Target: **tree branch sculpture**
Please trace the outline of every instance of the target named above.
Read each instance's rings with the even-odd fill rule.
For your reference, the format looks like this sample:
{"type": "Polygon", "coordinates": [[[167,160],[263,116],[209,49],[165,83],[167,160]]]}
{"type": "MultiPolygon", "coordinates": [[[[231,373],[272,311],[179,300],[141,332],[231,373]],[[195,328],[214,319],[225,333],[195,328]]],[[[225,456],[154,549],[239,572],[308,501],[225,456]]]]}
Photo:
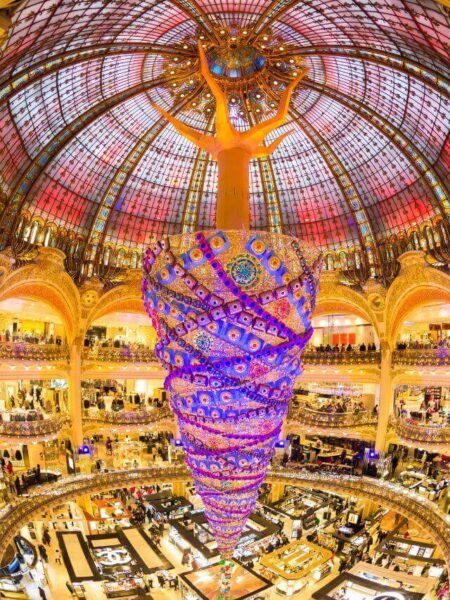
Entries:
{"type": "Polygon", "coordinates": [[[261,122],[242,132],[235,129],[229,118],[227,98],[225,93],[210,72],[203,47],[199,42],[200,70],[216,101],[215,135],[211,136],[201,133],[185,124],[154,103],[151,105],[172,124],[179,133],[218,160],[218,186],[216,224],[218,229],[249,229],[249,164],[251,159],[271,155],[291,131],[285,132],[266,147],[263,142],[267,135],[285,123],[292,93],[297,85],[306,75],[307,69],[302,70],[288,85],[283,91],[277,113],[269,119],[261,122]]]}

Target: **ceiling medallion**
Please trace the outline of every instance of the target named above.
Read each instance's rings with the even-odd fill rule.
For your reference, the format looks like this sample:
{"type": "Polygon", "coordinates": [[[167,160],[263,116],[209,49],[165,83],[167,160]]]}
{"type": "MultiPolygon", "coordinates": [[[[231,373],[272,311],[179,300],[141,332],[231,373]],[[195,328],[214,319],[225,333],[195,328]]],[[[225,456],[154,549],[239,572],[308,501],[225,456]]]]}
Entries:
{"type": "MultiPolygon", "coordinates": [[[[304,67],[304,62],[298,51],[298,47],[273,34],[270,30],[255,35],[250,28],[242,28],[237,24],[217,30],[214,35],[199,33],[184,40],[180,48],[180,55],[169,55],[164,58],[163,69],[168,80],[167,87],[174,99],[174,104],[182,103],[184,98],[201,84],[200,67],[196,45],[200,42],[204,48],[211,74],[218,80],[227,94],[230,116],[236,126],[249,126],[266,117],[278,105],[279,97],[289,83],[304,67]],[[188,72],[191,74],[179,83],[169,82],[178,73],[181,77],[188,72]]],[[[215,100],[209,90],[206,88],[193,98],[186,108],[201,113],[208,119],[212,117],[215,111],[215,100]]]]}

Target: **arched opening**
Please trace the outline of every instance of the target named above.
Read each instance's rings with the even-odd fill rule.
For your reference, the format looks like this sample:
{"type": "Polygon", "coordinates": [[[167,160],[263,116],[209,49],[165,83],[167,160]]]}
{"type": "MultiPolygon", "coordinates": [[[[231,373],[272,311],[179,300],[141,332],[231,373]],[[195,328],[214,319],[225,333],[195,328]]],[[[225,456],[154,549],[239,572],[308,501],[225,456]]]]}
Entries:
{"type": "Polygon", "coordinates": [[[450,303],[444,302],[436,300],[411,309],[405,316],[398,329],[397,336],[395,341],[397,350],[404,350],[437,349],[441,346],[448,346],[450,342],[450,303]]]}
{"type": "Polygon", "coordinates": [[[427,343],[427,339],[436,341],[438,337],[431,331],[440,332],[442,337],[448,337],[448,332],[445,327],[446,322],[450,320],[450,294],[447,283],[440,280],[438,282],[426,285],[422,284],[409,289],[403,295],[401,289],[390,290],[386,302],[393,307],[387,318],[387,327],[391,345],[394,349],[397,342],[402,341],[408,343],[410,334],[412,340],[420,344],[427,343]],[[430,330],[429,324],[439,326],[439,328],[430,330]]]}
{"type": "MultiPolygon", "coordinates": [[[[167,396],[163,386],[164,380],[162,375],[158,377],[149,373],[148,377],[142,374],[150,363],[155,362],[153,351],[156,341],[156,333],[148,317],[141,309],[137,301],[130,300],[109,305],[101,310],[99,316],[92,321],[86,333],[84,341],[84,357],[95,364],[110,363],[123,373],[123,377],[117,376],[110,378],[103,376],[93,379],[87,379],[82,382],[82,399],[85,428],[98,435],[99,429],[108,434],[110,441],[114,441],[114,455],[122,453],[125,441],[136,445],[135,449],[129,448],[133,455],[138,447],[142,456],[146,454],[143,444],[149,445],[162,422],[172,419],[167,396]],[[142,366],[141,372],[138,378],[134,371],[136,362],[142,366]],[[147,431],[147,439],[140,439],[143,427],[147,431]]],[[[104,442],[106,436],[101,434],[104,442]]]]}
{"type": "Polygon", "coordinates": [[[150,322],[148,315],[139,307],[132,304],[127,306],[113,306],[111,310],[104,310],[101,315],[94,319],[85,333],[84,347],[99,358],[103,356],[106,361],[108,356],[120,358],[127,361],[127,356],[133,356],[135,361],[139,361],[139,357],[150,357],[156,342],[156,333],[150,322]]]}
{"type": "Polygon", "coordinates": [[[50,304],[27,297],[14,297],[0,301],[0,358],[22,367],[20,376],[15,377],[12,369],[10,376],[0,381],[0,444],[9,456],[9,460],[14,468],[34,468],[39,463],[44,473],[51,459],[52,448],[57,443],[55,439],[61,431],[69,410],[67,379],[52,375],[54,361],[67,361],[67,340],[65,324],[59,312],[50,304]],[[39,374],[27,377],[23,372],[23,364],[39,366],[39,374]]]}
{"type": "MultiPolygon", "coordinates": [[[[313,351],[357,352],[376,351],[379,347],[379,341],[377,333],[371,322],[359,311],[352,311],[348,310],[336,312],[331,312],[329,307],[321,306],[312,321],[314,331],[309,348],[313,351]]],[[[335,310],[338,308],[334,305],[335,310]]]]}
{"type": "Polygon", "coordinates": [[[28,303],[25,307],[25,313],[29,321],[33,321],[36,312],[36,320],[42,322],[47,316],[49,325],[46,331],[54,331],[53,338],[61,337],[61,347],[65,341],[70,344],[72,342],[75,329],[75,321],[77,317],[77,302],[75,286],[68,276],[64,274],[61,280],[46,280],[34,279],[26,271],[27,267],[25,267],[20,281],[12,281],[10,285],[6,286],[0,297],[0,302],[9,301],[9,312],[19,314],[23,316],[18,303],[23,301],[28,303]],[[51,322],[56,324],[57,319],[59,324],[56,328],[51,326],[51,322]],[[64,331],[61,330],[61,324],[64,331]]]}
{"type": "Polygon", "coordinates": [[[41,300],[23,296],[14,296],[0,301],[0,351],[5,357],[31,359],[45,358],[52,359],[59,355],[63,356],[66,351],[67,337],[65,323],[59,310],[55,309],[52,305],[41,300]]]}
{"type": "Polygon", "coordinates": [[[420,385],[405,384],[396,386],[394,398],[394,408],[396,417],[412,426],[432,428],[450,428],[450,387],[443,385],[420,385]]]}
{"type": "Polygon", "coordinates": [[[15,297],[0,301],[0,326],[2,338],[7,337],[11,341],[19,341],[38,344],[51,343],[63,344],[66,340],[66,336],[64,323],[58,311],[54,309],[51,305],[44,302],[24,297],[15,297]]]}

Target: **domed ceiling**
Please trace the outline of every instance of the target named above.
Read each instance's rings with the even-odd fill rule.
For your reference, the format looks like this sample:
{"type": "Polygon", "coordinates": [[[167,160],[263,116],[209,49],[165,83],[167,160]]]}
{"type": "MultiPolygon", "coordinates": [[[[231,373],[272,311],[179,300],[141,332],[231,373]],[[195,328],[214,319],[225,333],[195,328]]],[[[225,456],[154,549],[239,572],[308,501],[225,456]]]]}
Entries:
{"type": "Polygon", "coordinates": [[[221,0],[28,0],[17,7],[0,62],[0,184],[4,204],[1,224],[4,246],[11,242],[19,229],[31,241],[47,243],[60,237],[78,238],[77,247],[87,259],[103,251],[106,246],[125,249],[128,257],[160,234],[214,227],[217,164],[168,125],[150,103],[155,102],[199,130],[213,132],[214,102],[198,71],[197,41],[204,43],[211,71],[227,90],[231,115],[236,128],[244,128],[273,114],[281,91],[299,67],[306,65],[310,70],[294,94],[287,124],[272,135],[293,131],[270,158],[251,161],[251,223],[253,228],[288,232],[339,257],[359,250],[376,267],[385,241],[417,230],[422,237],[424,225],[436,244],[447,229],[450,204],[446,183],[449,159],[449,28],[447,8],[431,0],[241,0],[236,2],[221,0]]]}

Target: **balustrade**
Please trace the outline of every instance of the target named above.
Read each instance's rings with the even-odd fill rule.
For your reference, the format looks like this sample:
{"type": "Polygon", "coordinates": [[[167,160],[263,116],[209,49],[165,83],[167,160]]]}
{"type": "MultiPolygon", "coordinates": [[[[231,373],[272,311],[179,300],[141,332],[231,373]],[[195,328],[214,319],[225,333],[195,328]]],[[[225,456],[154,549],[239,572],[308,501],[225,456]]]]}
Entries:
{"type": "Polygon", "coordinates": [[[60,432],[65,422],[65,417],[51,417],[46,419],[38,420],[8,421],[4,421],[0,423],[0,438],[5,437],[14,437],[27,438],[26,442],[34,438],[44,438],[56,435],[60,432]]]}
{"type": "Polygon", "coordinates": [[[381,362],[381,352],[359,352],[352,351],[336,352],[330,351],[326,352],[308,351],[302,355],[302,361],[304,364],[317,365],[346,365],[371,364],[379,366],[381,362]]]}
{"type": "Polygon", "coordinates": [[[360,410],[357,412],[333,412],[317,411],[312,409],[302,402],[296,406],[292,406],[289,411],[288,419],[297,422],[312,426],[320,426],[326,428],[330,428],[353,427],[367,425],[374,425],[377,421],[377,417],[372,415],[366,410],[360,410]]]}
{"type": "Polygon", "coordinates": [[[0,359],[8,359],[40,361],[47,361],[68,360],[68,355],[69,357],[67,346],[55,344],[35,344],[27,342],[18,341],[16,342],[0,342],[0,359]]]}
{"type": "Polygon", "coordinates": [[[113,347],[100,347],[86,348],[83,355],[85,359],[87,359],[104,362],[125,362],[148,363],[152,363],[157,362],[153,352],[150,348],[126,346],[117,348],[113,347]]]}
{"type": "Polygon", "coordinates": [[[147,424],[154,423],[170,418],[173,418],[173,414],[169,407],[166,406],[161,408],[152,408],[133,411],[129,410],[112,411],[104,410],[100,410],[88,411],[84,419],[88,421],[92,421],[121,426],[122,425],[147,424]]]}
{"type": "Polygon", "coordinates": [[[429,444],[450,444],[450,428],[447,424],[441,423],[422,422],[409,418],[396,418],[392,417],[392,423],[396,432],[399,437],[407,440],[429,444]]]}
{"type": "Polygon", "coordinates": [[[392,353],[392,366],[410,366],[433,367],[450,366],[450,353],[448,348],[446,346],[433,349],[413,349],[397,350],[392,353]]]}

